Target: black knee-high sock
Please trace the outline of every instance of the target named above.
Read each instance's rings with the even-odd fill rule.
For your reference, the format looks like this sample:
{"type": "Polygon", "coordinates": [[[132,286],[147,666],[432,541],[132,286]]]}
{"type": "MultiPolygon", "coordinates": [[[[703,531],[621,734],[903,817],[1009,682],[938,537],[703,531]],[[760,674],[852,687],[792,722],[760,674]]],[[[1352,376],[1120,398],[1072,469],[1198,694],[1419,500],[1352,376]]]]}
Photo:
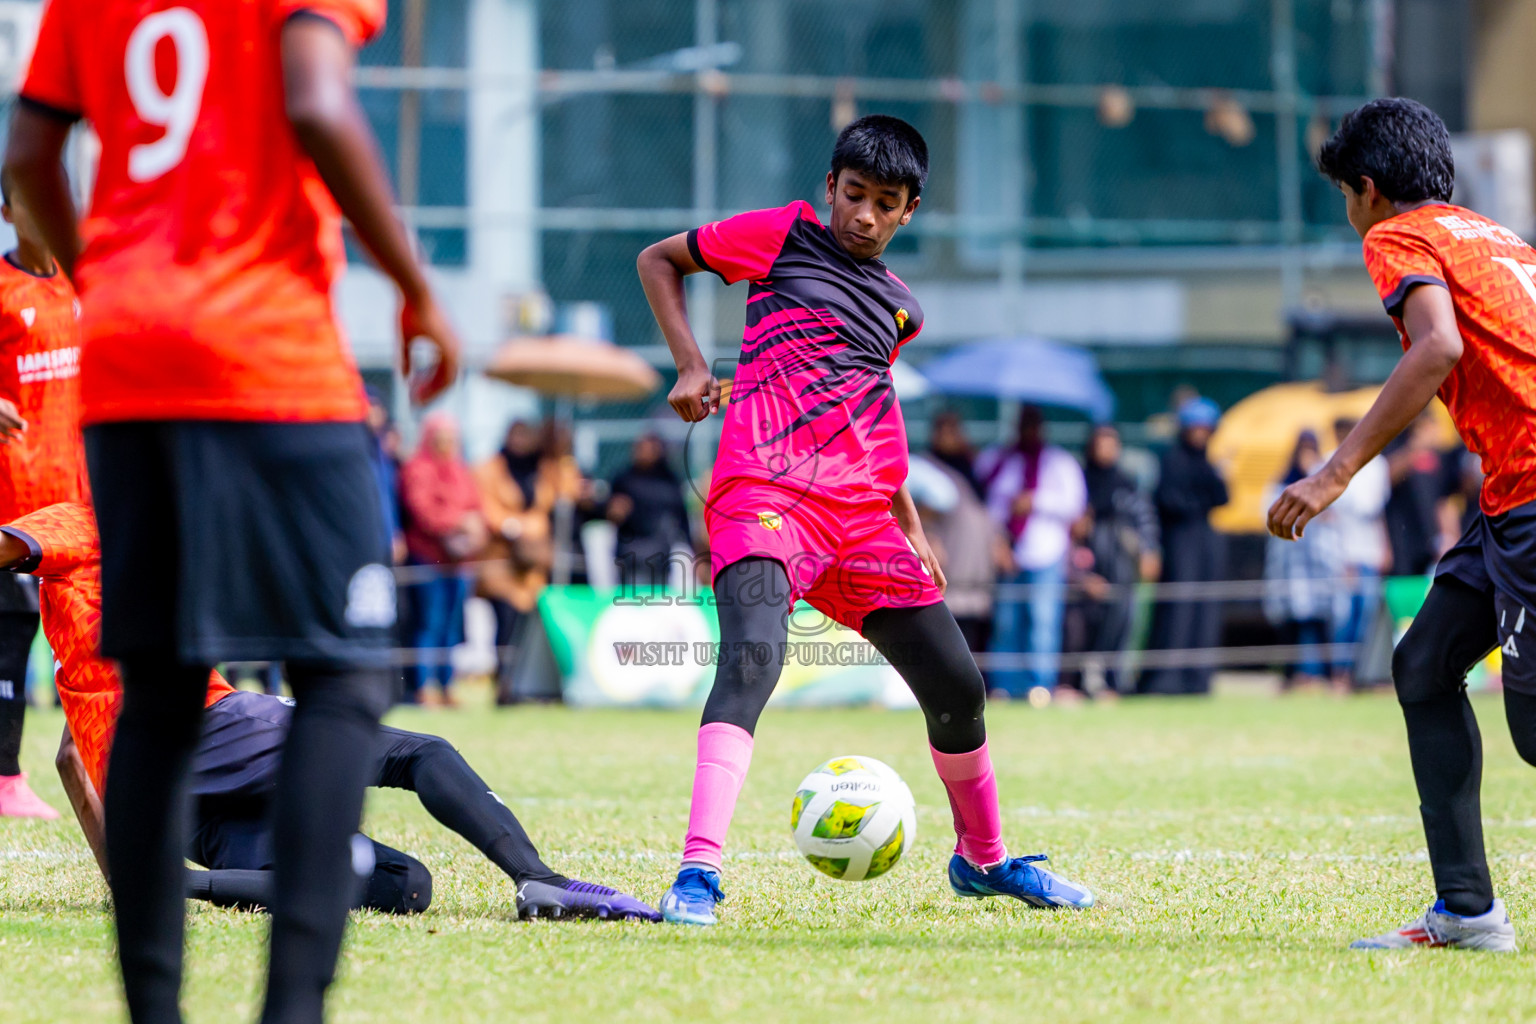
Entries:
{"type": "Polygon", "coordinates": [[[376,783],[381,786],[415,791],[424,807],[437,820],[472,844],[516,882],[532,880],[562,885],[567,879],[544,864],[518,819],[448,742],[438,737],[382,728],[379,740],[383,753],[376,783]]]}
{"type": "Polygon", "coordinates": [[[385,671],[290,662],[289,676],[297,701],[280,768],[274,820],[275,890],[267,998],[261,1019],[266,1024],[321,1024],[325,991],[332,979],[357,879],[353,864],[353,837],[357,834],[366,786],[373,771],[378,722],[389,700],[389,682],[385,671]]]}
{"type": "Polygon", "coordinates": [[[1409,737],[1409,747],[1437,892],[1452,914],[1475,915],[1485,912],[1493,901],[1492,885],[1484,847],[1480,803],[1480,787],[1483,761],[1480,734],[1471,705],[1463,691],[1402,705],[1409,737]]]}
{"type": "Polygon", "coordinates": [[[1486,911],[1494,898],[1482,833],[1480,799],[1482,756],[1480,732],[1465,690],[1465,673],[1498,642],[1493,595],[1444,574],[1437,578],[1417,616],[1393,654],[1393,679],[1406,723],[1409,749],[1431,865],[1438,894],[1452,913],[1474,915],[1486,911]]]}
{"type": "Polygon", "coordinates": [[[104,830],[117,926],[117,942],[129,1012],[135,1024],[180,1022],[178,999],[182,964],[184,923],[183,862],[189,827],[187,776],[197,739],[210,668],[190,667],[152,659],[129,659],[122,663],[124,698],[109,761],[109,784],[104,805],[104,830]]]}
{"type": "Polygon", "coordinates": [[[977,750],[985,741],[985,683],[959,627],[946,605],[941,603],[917,608],[885,608],[868,613],[860,632],[891,662],[911,689],[925,715],[929,741],[940,753],[957,754],[977,750]]]}
{"type": "Polygon", "coordinates": [[[19,759],[25,716],[25,686],[30,648],[37,631],[39,617],[35,612],[0,613],[0,776],[13,776],[21,773],[19,759]]]}

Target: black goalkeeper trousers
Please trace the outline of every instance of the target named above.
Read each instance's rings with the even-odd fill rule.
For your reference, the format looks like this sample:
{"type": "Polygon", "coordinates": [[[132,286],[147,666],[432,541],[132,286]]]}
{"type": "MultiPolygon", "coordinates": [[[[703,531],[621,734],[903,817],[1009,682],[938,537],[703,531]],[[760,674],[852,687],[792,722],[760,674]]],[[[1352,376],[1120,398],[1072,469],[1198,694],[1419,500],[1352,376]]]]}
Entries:
{"type": "MultiPolygon", "coordinates": [[[[481,851],[516,883],[536,881],[559,885],[568,879],[545,865],[516,816],[452,746],[440,737],[385,727],[378,730],[371,786],[414,791],[429,814],[481,851]]],[[[187,857],[210,870],[188,872],[188,896],[226,906],[246,908],[270,906],[274,849],[268,803],[235,795],[211,794],[198,799],[196,828],[187,857]]],[[[352,906],[399,914],[423,912],[430,905],[432,880],[429,870],[415,858],[377,842],[360,837],[353,842],[360,864],[372,859],[373,869],[362,879],[352,906]]]]}

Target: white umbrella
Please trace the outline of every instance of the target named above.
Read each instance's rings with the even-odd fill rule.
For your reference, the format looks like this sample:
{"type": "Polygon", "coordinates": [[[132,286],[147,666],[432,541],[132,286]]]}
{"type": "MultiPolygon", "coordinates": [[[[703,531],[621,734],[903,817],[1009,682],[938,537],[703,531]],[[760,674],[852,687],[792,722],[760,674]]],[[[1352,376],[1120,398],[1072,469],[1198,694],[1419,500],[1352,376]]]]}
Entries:
{"type": "Polygon", "coordinates": [[[892,380],[898,399],[905,401],[921,399],[931,393],[931,387],[925,376],[905,361],[899,359],[891,365],[892,380]]]}

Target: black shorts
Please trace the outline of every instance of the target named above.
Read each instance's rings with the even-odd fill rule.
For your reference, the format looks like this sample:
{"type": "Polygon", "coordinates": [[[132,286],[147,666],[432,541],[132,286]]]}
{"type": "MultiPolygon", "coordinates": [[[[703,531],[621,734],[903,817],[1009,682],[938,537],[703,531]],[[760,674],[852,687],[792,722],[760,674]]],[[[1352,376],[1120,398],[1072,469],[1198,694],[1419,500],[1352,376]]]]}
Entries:
{"type": "Polygon", "coordinates": [[[1493,517],[1479,513],[1455,545],[1440,561],[1436,576],[1450,576],[1474,588],[1493,595],[1499,642],[1503,653],[1502,668],[1504,686],[1514,691],[1536,696],[1536,501],[1493,517]]]}
{"type": "Polygon", "coordinates": [[[108,657],[156,656],[197,665],[239,660],[384,661],[395,616],[394,590],[368,434],[361,423],[279,423],[188,420],[99,424],[84,431],[102,549],[102,651],[108,657]]]}
{"type": "Polygon", "coordinates": [[[0,572],[0,613],[30,613],[35,615],[40,611],[37,582],[34,577],[10,572],[0,572]]]}

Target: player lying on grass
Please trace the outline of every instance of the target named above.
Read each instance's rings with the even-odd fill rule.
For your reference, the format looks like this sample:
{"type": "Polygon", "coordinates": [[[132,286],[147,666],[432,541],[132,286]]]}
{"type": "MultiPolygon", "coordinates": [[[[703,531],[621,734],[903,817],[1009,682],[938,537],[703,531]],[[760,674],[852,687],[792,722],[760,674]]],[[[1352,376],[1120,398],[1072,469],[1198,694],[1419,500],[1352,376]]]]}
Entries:
{"type": "MultiPolygon", "coordinates": [[[[33,574],[40,578],[43,626],[59,663],[55,679],[70,729],[58,763],[65,786],[99,862],[104,864],[99,793],[103,793],[111,736],[121,704],[121,684],[114,667],[95,653],[100,604],[98,549],[94,516],[87,505],[61,502],[0,527],[0,568],[33,574]]],[[[211,870],[189,872],[189,896],[228,906],[271,906],[273,838],[270,812],[283,742],[292,723],[292,700],[235,690],[216,672],[209,680],[207,706],[193,764],[194,832],[188,858],[211,870]]],[[[568,879],[545,865],[515,816],[444,739],[381,727],[374,757],[372,785],[413,791],[435,818],[470,842],[515,881],[518,915],[660,919],[654,908],[608,887],[568,879]]],[[[431,877],[426,867],[411,856],[360,836],[354,838],[354,865],[373,865],[360,873],[358,905],[397,914],[425,910],[431,898],[431,877]]]]}
{"type": "Polygon", "coordinates": [[[1513,952],[1517,941],[1502,901],[1495,899],[1484,847],[1480,810],[1481,740],[1464,684],[1467,670],[1502,643],[1505,711],[1515,746],[1525,761],[1536,764],[1536,553],[1536,254],[1516,233],[1449,202],[1455,174],[1447,129],[1434,113],[1412,100],[1383,98],[1352,112],[1320,152],[1319,167],[1343,192],[1348,220],[1363,238],[1366,265],[1402,337],[1405,352],[1372,407],[1324,466],[1286,489],[1268,512],[1269,531],[1290,540],[1343,493],[1351,478],[1439,394],[1466,446],[1480,457],[1484,473],[1479,512],[1455,547],[1443,557],[1425,603],[1393,655],[1393,679],[1406,723],[1411,761],[1438,899],[1422,916],[1396,931],[1354,942],[1354,948],[1373,949],[1431,945],[1513,952]]]}
{"type": "Polygon", "coordinates": [[[895,118],[875,115],[856,120],[839,134],[825,184],[831,224],[823,226],[808,202],[747,213],[657,242],[639,255],[639,275],[680,374],[668,400],[684,421],[698,422],[721,408],[720,385],[694,339],[685,308],[684,277],[708,269],[729,283],[751,281],[743,345],[728,402],[706,512],[723,655],[703,715],[681,871],[661,904],[669,922],[715,924],[723,844],[752,752],[755,724],[779,678],[790,608],[800,598],[862,634],[901,672],[924,711],[933,760],[949,794],[959,843],[949,866],[950,885],[961,896],[1011,895],[1039,907],[1090,907],[1092,894],[1045,869],[1042,856],[1010,858],[1002,840],[995,780],[986,742],[983,679],[942,596],[944,581],[906,488],[908,440],[889,369],[899,349],[922,329],[923,315],[913,295],[878,257],[915,212],[928,171],[927,144],[913,127],[895,118]]]}

